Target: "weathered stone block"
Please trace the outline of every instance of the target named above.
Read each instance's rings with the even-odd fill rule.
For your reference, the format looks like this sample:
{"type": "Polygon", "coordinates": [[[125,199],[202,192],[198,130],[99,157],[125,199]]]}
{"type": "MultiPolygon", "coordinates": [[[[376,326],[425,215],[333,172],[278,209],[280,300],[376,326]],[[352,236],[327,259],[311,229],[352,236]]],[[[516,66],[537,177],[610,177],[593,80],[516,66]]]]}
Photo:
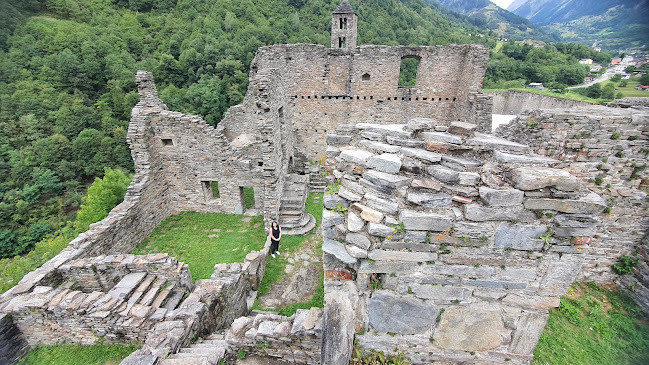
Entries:
{"type": "Polygon", "coordinates": [[[359,145],[365,149],[368,149],[380,153],[396,153],[400,151],[401,147],[388,144],[374,141],[363,140],[359,142],[359,145]]]}
{"type": "Polygon", "coordinates": [[[351,232],[357,232],[361,231],[364,227],[365,223],[355,212],[351,211],[349,211],[347,215],[348,230],[351,232]]]}
{"type": "Polygon", "coordinates": [[[511,180],[515,188],[527,191],[540,189],[551,186],[564,191],[576,191],[579,187],[579,181],[567,171],[558,169],[534,167],[519,167],[511,171],[511,180]]]}
{"type": "Polygon", "coordinates": [[[602,212],[606,207],[606,202],[598,195],[594,193],[591,193],[577,200],[573,199],[527,199],[524,204],[527,209],[553,210],[565,213],[578,214],[591,214],[596,215],[602,212]]]}
{"type": "Polygon", "coordinates": [[[325,239],[322,248],[323,252],[327,253],[336,257],[340,261],[350,266],[356,265],[357,260],[349,255],[344,245],[339,242],[328,239],[325,239]]]}
{"type": "Polygon", "coordinates": [[[418,179],[413,179],[412,184],[411,182],[411,187],[416,188],[422,188],[436,191],[440,191],[442,187],[440,183],[429,179],[424,179],[420,178],[418,179]]]}
{"type": "Polygon", "coordinates": [[[392,136],[406,138],[412,138],[413,133],[404,129],[405,124],[381,124],[361,123],[357,123],[355,128],[361,129],[365,131],[377,133],[388,136],[392,136]]]}
{"type": "Polygon", "coordinates": [[[549,315],[548,313],[525,313],[518,322],[510,345],[508,351],[515,354],[532,355],[533,352],[544,329],[549,315]]]}
{"type": "Polygon", "coordinates": [[[452,134],[441,132],[425,132],[421,134],[425,140],[430,141],[442,142],[460,145],[462,142],[462,138],[452,134]]]}
{"type": "Polygon", "coordinates": [[[375,249],[368,252],[368,258],[372,260],[379,261],[396,261],[419,262],[424,262],[433,261],[437,259],[437,254],[426,252],[415,252],[395,251],[391,251],[375,249]]]}
{"type": "Polygon", "coordinates": [[[338,191],[338,195],[342,198],[346,199],[347,201],[351,201],[353,202],[362,200],[362,196],[359,196],[361,195],[355,193],[343,186],[341,186],[338,191]]]}
{"type": "Polygon", "coordinates": [[[399,221],[404,223],[406,230],[426,231],[436,231],[440,232],[452,228],[453,222],[450,216],[441,214],[421,212],[405,209],[400,212],[399,221]]]}
{"type": "Polygon", "coordinates": [[[418,299],[410,297],[403,297],[384,291],[375,291],[368,302],[368,313],[370,326],[376,331],[403,334],[412,334],[425,333],[431,329],[439,312],[439,308],[433,306],[418,299]]]}
{"type": "Polygon", "coordinates": [[[466,219],[473,221],[492,221],[496,220],[507,221],[531,222],[535,220],[535,214],[525,209],[521,206],[503,207],[486,207],[475,204],[470,204],[468,205],[464,205],[464,214],[466,219]]]}
{"type": "Polygon", "coordinates": [[[451,196],[447,194],[441,193],[430,193],[412,190],[410,190],[407,196],[407,200],[415,204],[428,208],[434,208],[445,207],[451,205],[451,196]]]}
{"type": "Polygon", "coordinates": [[[495,229],[494,228],[493,223],[489,222],[482,223],[478,223],[463,221],[458,221],[454,223],[455,235],[458,237],[466,237],[474,239],[479,239],[483,237],[493,237],[495,229]]]}
{"type": "Polygon", "coordinates": [[[501,315],[499,311],[480,310],[476,309],[452,307],[447,309],[442,315],[440,322],[437,327],[434,336],[435,345],[446,350],[475,351],[485,351],[494,349],[502,344],[504,338],[509,336],[510,331],[506,329],[501,315]]]}
{"type": "Polygon", "coordinates": [[[459,173],[456,171],[446,167],[437,165],[433,165],[435,166],[430,166],[426,169],[429,174],[438,180],[447,183],[459,183],[459,173]]]}
{"type": "Polygon", "coordinates": [[[465,157],[461,157],[449,155],[442,156],[442,161],[450,163],[456,165],[458,165],[464,168],[476,168],[482,166],[483,162],[481,160],[465,157]]]}
{"type": "Polygon", "coordinates": [[[371,170],[364,173],[363,177],[372,183],[377,185],[383,187],[394,189],[407,186],[411,183],[411,179],[406,177],[386,173],[373,170],[371,170]]]}
{"type": "Polygon", "coordinates": [[[338,158],[339,158],[345,161],[360,165],[364,165],[370,158],[374,156],[374,154],[370,152],[358,149],[349,149],[341,152],[338,158]]]}
{"type": "Polygon", "coordinates": [[[547,230],[547,226],[543,225],[529,225],[511,224],[507,222],[504,222],[499,225],[494,237],[494,248],[509,248],[526,251],[529,250],[542,250],[544,243],[539,237],[545,234],[547,230]]]}
{"type": "Polygon", "coordinates": [[[524,196],[524,192],[520,190],[516,189],[493,189],[482,185],[479,189],[480,198],[489,206],[516,206],[520,205],[523,201],[524,196]]]}
{"type": "Polygon", "coordinates": [[[363,205],[356,203],[352,205],[352,208],[357,210],[361,212],[360,216],[363,220],[374,223],[381,223],[384,217],[384,214],[378,211],[363,205]]]}
{"type": "Polygon", "coordinates": [[[323,227],[329,227],[344,223],[344,216],[342,216],[337,212],[325,209],[323,210],[322,223],[323,227]]]}
{"type": "Polygon", "coordinates": [[[397,173],[401,168],[402,163],[400,158],[395,154],[385,153],[380,155],[371,157],[366,163],[367,168],[373,168],[379,171],[390,173],[397,173]]]}
{"type": "Polygon", "coordinates": [[[524,153],[529,152],[529,146],[521,144],[491,135],[479,133],[476,133],[474,138],[467,140],[466,144],[470,145],[479,146],[486,149],[498,149],[507,151],[522,152],[524,153]]]}
{"type": "Polygon", "coordinates": [[[324,194],[323,199],[323,203],[325,208],[328,209],[335,209],[338,205],[339,204],[344,207],[349,207],[349,203],[344,199],[343,199],[336,194],[324,194]]]}
{"type": "Polygon", "coordinates": [[[371,207],[385,213],[396,213],[399,208],[399,204],[395,199],[389,198],[384,198],[372,193],[365,194],[366,204],[371,207]]]}
{"type": "Polygon", "coordinates": [[[477,125],[471,123],[459,122],[452,122],[449,127],[448,131],[449,133],[461,135],[466,136],[472,136],[475,132],[477,128],[477,125]]]}
{"type": "Polygon", "coordinates": [[[436,162],[440,162],[442,158],[442,155],[438,153],[430,152],[424,149],[414,148],[402,147],[400,151],[404,156],[412,157],[421,160],[435,163],[436,162]]]}
{"type": "Polygon", "coordinates": [[[409,120],[404,128],[406,131],[416,132],[424,130],[429,130],[433,129],[436,124],[435,120],[428,118],[414,118],[409,120]]]}
{"type": "Polygon", "coordinates": [[[327,143],[328,145],[337,146],[343,146],[348,145],[351,141],[351,136],[345,135],[329,134],[328,133],[326,137],[327,143]]]}
{"type": "Polygon", "coordinates": [[[362,234],[358,233],[348,233],[346,236],[345,240],[346,242],[363,249],[368,250],[371,244],[371,242],[368,237],[362,234]]]}
{"type": "Polygon", "coordinates": [[[471,297],[472,290],[465,288],[449,286],[444,286],[422,285],[414,284],[410,286],[415,296],[422,299],[429,299],[438,302],[450,303],[455,302],[467,302],[471,297]]]}
{"type": "Polygon", "coordinates": [[[480,180],[480,176],[478,173],[470,172],[460,172],[458,173],[459,179],[458,183],[461,185],[474,185],[478,184],[480,180]]]}
{"type": "Polygon", "coordinates": [[[371,235],[381,237],[388,237],[394,234],[394,228],[382,224],[370,223],[368,225],[368,233],[371,235]]]}
{"type": "Polygon", "coordinates": [[[524,155],[512,154],[500,151],[494,151],[494,158],[499,161],[506,163],[532,164],[546,165],[559,163],[560,161],[542,156],[534,154],[526,154],[524,155]]]}

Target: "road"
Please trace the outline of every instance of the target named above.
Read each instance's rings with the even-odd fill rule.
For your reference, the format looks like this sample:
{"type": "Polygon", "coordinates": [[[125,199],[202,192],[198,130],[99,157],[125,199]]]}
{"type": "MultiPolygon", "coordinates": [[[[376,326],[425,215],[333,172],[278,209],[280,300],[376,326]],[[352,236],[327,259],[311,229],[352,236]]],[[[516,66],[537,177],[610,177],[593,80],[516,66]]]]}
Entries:
{"type": "Polygon", "coordinates": [[[607,72],[590,82],[574,86],[568,87],[566,89],[582,88],[591,86],[596,83],[600,83],[605,81],[609,79],[611,76],[615,75],[615,73],[614,69],[608,69],[607,72]]]}

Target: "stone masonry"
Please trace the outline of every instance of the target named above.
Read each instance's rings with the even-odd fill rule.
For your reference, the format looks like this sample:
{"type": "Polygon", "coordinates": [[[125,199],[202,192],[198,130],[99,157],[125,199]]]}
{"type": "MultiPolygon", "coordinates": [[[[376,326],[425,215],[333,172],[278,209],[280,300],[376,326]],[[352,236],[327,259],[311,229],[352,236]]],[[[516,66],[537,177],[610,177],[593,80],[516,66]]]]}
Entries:
{"type": "Polygon", "coordinates": [[[344,364],[348,361],[353,337],[361,348],[405,353],[414,363],[484,361],[523,363],[529,361],[548,316],[548,309],[558,306],[559,300],[579,273],[606,202],[566,170],[547,167],[559,161],[531,153],[529,146],[476,132],[476,125],[460,122],[443,125],[434,120],[418,118],[403,124],[362,124],[339,126],[330,140],[345,142],[329,144],[329,162],[338,181],[325,197],[323,219],[326,302],[323,347],[333,354],[326,363],[344,364]]]}

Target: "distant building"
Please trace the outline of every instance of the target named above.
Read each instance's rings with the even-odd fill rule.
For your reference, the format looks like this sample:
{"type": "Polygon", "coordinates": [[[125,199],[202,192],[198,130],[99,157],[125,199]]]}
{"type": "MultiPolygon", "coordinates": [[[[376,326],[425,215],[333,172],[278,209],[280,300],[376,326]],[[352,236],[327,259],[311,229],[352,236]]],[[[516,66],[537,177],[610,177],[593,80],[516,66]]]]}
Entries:
{"type": "Polygon", "coordinates": [[[649,92],[649,85],[638,85],[636,88],[637,90],[649,92]]]}
{"type": "Polygon", "coordinates": [[[593,72],[600,72],[602,68],[602,66],[597,64],[596,64],[592,66],[590,71],[593,72]]]}
{"type": "Polygon", "coordinates": [[[622,79],[626,80],[630,79],[631,75],[629,74],[622,74],[622,79]]]}
{"type": "Polygon", "coordinates": [[[624,63],[628,64],[629,63],[633,61],[634,60],[633,56],[625,56],[622,60],[621,62],[624,63]]]}
{"type": "Polygon", "coordinates": [[[587,59],[582,59],[578,62],[581,64],[587,65],[591,65],[593,62],[593,60],[589,58],[587,59]]]}
{"type": "Polygon", "coordinates": [[[611,64],[615,65],[620,63],[623,60],[620,58],[614,58],[611,60],[611,64]]]}
{"type": "Polygon", "coordinates": [[[538,83],[534,82],[536,83],[530,83],[529,86],[536,89],[541,90],[545,90],[543,83],[538,83]]]}

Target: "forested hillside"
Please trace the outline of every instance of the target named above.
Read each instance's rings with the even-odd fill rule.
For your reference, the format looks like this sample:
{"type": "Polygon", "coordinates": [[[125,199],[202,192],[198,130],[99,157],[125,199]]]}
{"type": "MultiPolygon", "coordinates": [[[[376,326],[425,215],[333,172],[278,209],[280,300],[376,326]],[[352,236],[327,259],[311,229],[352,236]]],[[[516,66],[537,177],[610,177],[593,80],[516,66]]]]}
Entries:
{"type": "MultiPolygon", "coordinates": [[[[216,125],[227,108],[241,101],[246,90],[249,65],[258,47],[269,44],[307,42],[329,45],[331,13],[340,0],[29,0],[23,1],[0,0],[0,146],[0,258],[24,253],[45,236],[56,231],[73,218],[88,184],[108,167],[130,171],[134,168],[125,139],[131,109],[138,99],[134,82],[135,70],[142,69],[153,71],[162,98],[170,108],[200,115],[210,124],[216,125]]],[[[376,0],[352,2],[359,17],[359,44],[423,45],[486,42],[463,17],[429,7],[421,0],[376,0]]]]}

